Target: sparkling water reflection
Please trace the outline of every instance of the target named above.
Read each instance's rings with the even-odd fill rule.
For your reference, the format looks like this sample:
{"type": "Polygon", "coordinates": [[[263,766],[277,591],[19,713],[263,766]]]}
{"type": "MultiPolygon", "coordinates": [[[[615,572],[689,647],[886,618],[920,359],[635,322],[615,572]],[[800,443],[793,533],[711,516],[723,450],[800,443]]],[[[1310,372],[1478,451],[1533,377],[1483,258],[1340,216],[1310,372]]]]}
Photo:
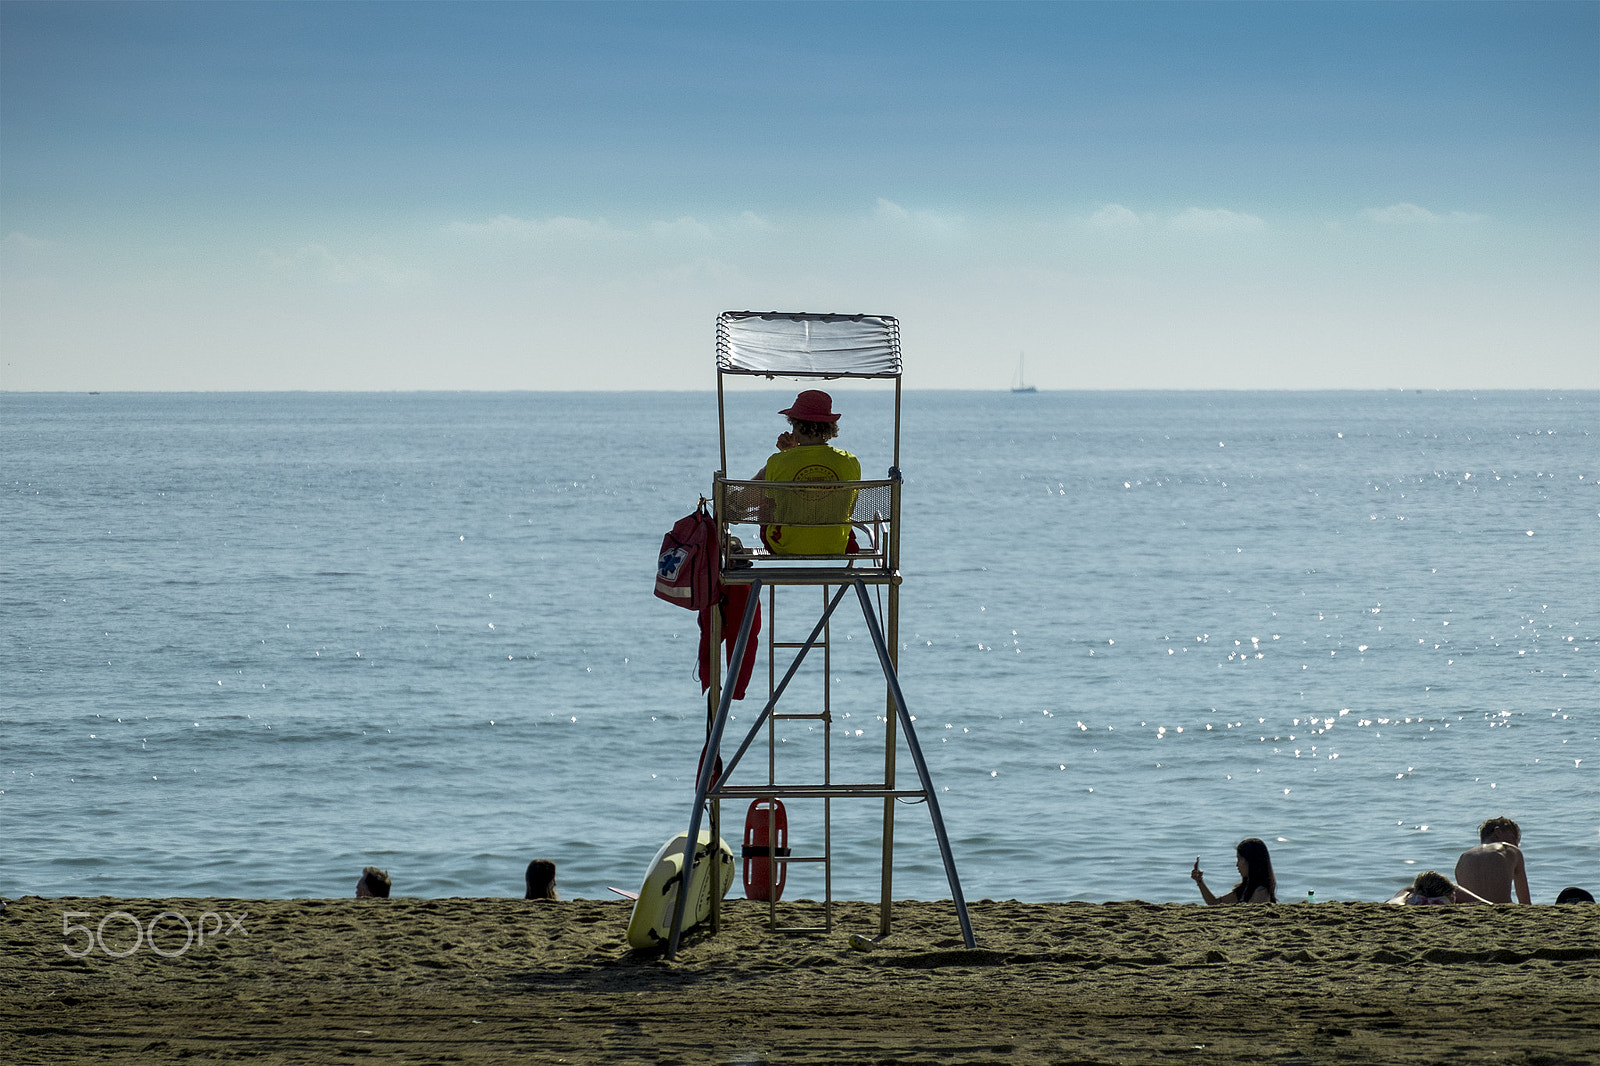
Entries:
{"type": "MultiPolygon", "coordinates": [[[[631,886],[660,842],[685,824],[704,711],[692,673],[694,619],[648,595],[659,535],[706,488],[716,462],[712,395],[0,395],[4,480],[0,813],[8,830],[0,893],[271,896],[347,894],[362,864],[389,866],[402,895],[515,895],[528,857],[556,858],[567,895],[631,886]],[[679,448],[661,449],[661,426],[678,426],[679,448]]],[[[907,393],[902,675],[971,898],[1191,900],[1194,857],[1224,884],[1236,839],[1256,835],[1271,843],[1285,898],[1383,898],[1423,867],[1449,869],[1484,817],[1506,813],[1522,822],[1536,900],[1600,878],[1596,676],[1600,463],[1596,394],[962,394],[907,393]]],[[[864,625],[846,614],[835,628],[835,779],[881,762],[882,698],[864,625]]],[[[836,895],[876,898],[879,852],[877,804],[835,803],[836,895]]],[[[922,809],[904,804],[896,838],[896,895],[939,898],[948,892],[922,809]]],[[[757,467],[771,436],[775,394],[734,398],[735,471],[757,467]]],[[[850,394],[850,439],[870,474],[889,464],[882,397],[850,394]]],[[[812,765],[820,724],[785,722],[781,748],[797,770],[812,765]]],[[[815,805],[791,805],[796,847],[819,846],[815,805]]],[[[791,892],[819,894],[820,871],[796,868],[791,892]]]]}

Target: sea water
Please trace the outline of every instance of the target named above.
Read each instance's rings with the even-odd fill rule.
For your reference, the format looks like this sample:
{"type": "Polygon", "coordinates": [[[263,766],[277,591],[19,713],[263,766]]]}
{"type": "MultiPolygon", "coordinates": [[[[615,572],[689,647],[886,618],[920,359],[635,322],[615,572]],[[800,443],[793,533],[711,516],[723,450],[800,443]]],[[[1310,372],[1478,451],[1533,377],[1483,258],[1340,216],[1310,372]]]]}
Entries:
{"type": "MultiPolygon", "coordinates": [[[[651,596],[660,536],[708,490],[719,462],[715,394],[0,394],[0,895],[348,896],[363,865],[387,867],[399,895],[518,895],[528,858],[555,859],[563,894],[592,897],[636,886],[657,846],[687,826],[706,713],[695,671],[696,617],[651,596]]],[[[1600,885],[1600,393],[904,393],[900,675],[968,898],[1198,900],[1187,873],[1197,857],[1219,891],[1233,882],[1232,845],[1247,835],[1269,842],[1283,899],[1383,899],[1427,867],[1448,872],[1485,817],[1519,820],[1536,902],[1571,884],[1600,885]]],[[[818,775],[825,731],[835,782],[882,777],[885,690],[859,606],[847,600],[831,628],[831,720],[785,719],[774,732],[782,770],[818,775]]],[[[833,895],[874,900],[880,891],[882,802],[832,802],[833,895]]],[[[937,899],[950,894],[924,804],[896,805],[893,895],[937,899]]],[[[746,476],[762,464],[793,391],[730,393],[728,470],[746,476]]],[[[843,436],[872,478],[894,463],[891,392],[838,390],[843,436]]],[[[765,622],[781,641],[801,641],[820,610],[820,592],[789,589],[765,622]]],[[[824,848],[821,803],[791,803],[791,843],[798,855],[824,848]]],[[[726,751],[740,740],[766,687],[767,643],[750,699],[737,706],[726,751]]],[[[821,897],[823,866],[793,865],[789,896],[821,897]]],[[[767,772],[765,738],[738,771],[754,784],[767,772]]],[[[795,687],[794,709],[820,706],[820,679],[795,687]]],[[[723,812],[735,847],[743,811],[723,812]]],[[[898,782],[915,781],[902,746],[898,782]]]]}

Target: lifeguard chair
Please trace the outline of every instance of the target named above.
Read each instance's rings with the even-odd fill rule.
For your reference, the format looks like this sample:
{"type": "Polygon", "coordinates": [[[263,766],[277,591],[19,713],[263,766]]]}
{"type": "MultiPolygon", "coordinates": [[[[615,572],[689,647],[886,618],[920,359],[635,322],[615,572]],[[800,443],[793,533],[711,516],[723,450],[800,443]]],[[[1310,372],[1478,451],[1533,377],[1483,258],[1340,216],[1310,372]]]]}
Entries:
{"type": "MultiPolygon", "coordinates": [[[[735,687],[723,682],[721,611],[711,613],[707,735],[687,837],[683,869],[692,869],[703,816],[710,815],[712,839],[719,835],[720,801],[822,800],[821,854],[783,854],[770,831],[761,852],[770,888],[779,878],[780,863],[821,863],[825,872],[822,927],[780,927],[776,892],[768,892],[769,927],[784,932],[832,931],[832,802],[849,798],[882,802],[882,855],[879,936],[890,933],[895,804],[899,801],[926,803],[966,947],[976,944],[938,802],[897,675],[901,477],[899,472],[902,380],[898,321],[889,316],[731,311],[717,317],[716,338],[720,465],[714,479],[713,510],[720,546],[721,583],[749,588],[743,619],[726,621],[739,626],[730,661],[737,670],[745,655],[763,592],[768,600],[767,698],[725,767],[720,754],[735,687]],[[892,464],[883,479],[846,482],[740,480],[728,477],[727,378],[739,376],[794,379],[880,379],[893,385],[892,464]],[[886,711],[882,779],[857,784],[833,781],[830,618],[851,594],[859,605],[882,673],[886,711]],[[786,781],[780,773],[776,721],[816,719],[821,726],[820,780],[786,781]],[[851,550],[835,555],[775,554],[764,545],[760,527],[776,521],[787,527],[850,528],[851,550]],[[798,586],[820,590],[821,613],[803,640],[782,640],[777,617],[779,590],[798,586]],[[794,712],[779,709],[781,699],[811,652],[821,649],[820,705],[794,712]],[[741,761],[766,732],[766,780],[750,784],[733,783],[741,761]],[[897,756],[901,737],[916,770],[916,787],[901,787],[897,781],[897,756]],[[780,677],[776,651],[794,652],[780,677]],[[868,588],[880,593],[876,608],[868,588]]],[[[678,950],[689,892],[680,892],[670,930],[668,958],[678,950]]],[[[720,927],[720,896],[712,892],[712,932],[720,927]]],[[[800,597],[786,590],[784,601],[800,597]]]]}

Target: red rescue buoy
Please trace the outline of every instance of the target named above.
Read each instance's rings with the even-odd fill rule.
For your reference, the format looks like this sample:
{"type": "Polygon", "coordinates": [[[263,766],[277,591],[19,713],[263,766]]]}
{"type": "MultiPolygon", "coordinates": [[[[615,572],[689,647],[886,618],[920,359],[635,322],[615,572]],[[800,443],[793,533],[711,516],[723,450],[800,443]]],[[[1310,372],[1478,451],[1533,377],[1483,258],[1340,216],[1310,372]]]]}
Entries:
{"type": "Polygon", "coordinates": [[[756,799],[749,807],[745,824],[742,853],[743,857],[743,875],[746,899],[761,901],[780,901],[785,884],[787,863],[778,862],[772,871],[773,857],[789,857],[787,821],[784,805],[778,799],[756,799]]]}

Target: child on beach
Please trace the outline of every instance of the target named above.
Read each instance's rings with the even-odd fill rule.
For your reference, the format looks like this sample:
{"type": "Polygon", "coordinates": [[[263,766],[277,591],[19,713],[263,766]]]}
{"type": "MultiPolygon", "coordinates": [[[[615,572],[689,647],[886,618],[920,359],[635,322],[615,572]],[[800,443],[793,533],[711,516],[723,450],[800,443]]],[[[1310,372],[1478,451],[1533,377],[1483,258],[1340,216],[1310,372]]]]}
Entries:
{"type": "Polygon", "coordinates": [[[370,866],[364,869],[356,887],[356,898],[389,898],[391,889],[391,880],[386,871],[370,866]]]}
{"type": "Polygon", "coordinates": [[[1277,903],[1275,879],[1268,849],[1264,842],[1257,838],[1247,838],[1236,846],[1236,862],[1241,879],[1228,894],[1219,897],[1213,894],[1204,881],[1198,857],[1190,874],[1208,906],[1225,905],[1240,903],[1277,903]]]}
{"type": "Polygon", "coordinates": [[[1445,905],[1470,902],[1485,903],[1490,902],[1451,882],[1449,878],[1435,871],[1430,870],[1418,875],[1410,886],[1401,890],[1387,901],[1390,905],[1445,905]]]}

